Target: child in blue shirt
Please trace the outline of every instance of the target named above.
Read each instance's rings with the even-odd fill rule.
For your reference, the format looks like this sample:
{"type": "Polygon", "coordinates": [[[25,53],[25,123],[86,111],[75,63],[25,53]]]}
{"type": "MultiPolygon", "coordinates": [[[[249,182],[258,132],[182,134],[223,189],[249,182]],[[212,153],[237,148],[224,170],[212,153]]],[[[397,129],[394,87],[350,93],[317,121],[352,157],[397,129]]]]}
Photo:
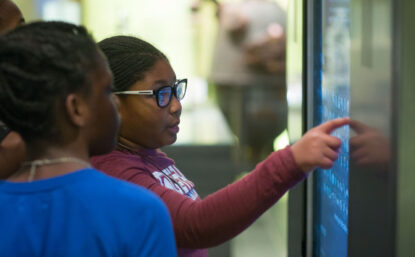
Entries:
{"type": "Polygon", "coordinates": [[[112,76],[105,59],[86,30],[82,27],[60,22],[38,22],[22,26],[0,37],[0,119],[11,129],[18,132],[26,142],[26,159],[20,169],[0,183],[0,256],[147,256],[176,256],[175,242],[170,219],[166,208],[159,198],[145,189],[110,177],[92,168],[88,161],[90,156],[106,153],[113,149],[119,125],[119,120],[111,94],[112,76]]]}

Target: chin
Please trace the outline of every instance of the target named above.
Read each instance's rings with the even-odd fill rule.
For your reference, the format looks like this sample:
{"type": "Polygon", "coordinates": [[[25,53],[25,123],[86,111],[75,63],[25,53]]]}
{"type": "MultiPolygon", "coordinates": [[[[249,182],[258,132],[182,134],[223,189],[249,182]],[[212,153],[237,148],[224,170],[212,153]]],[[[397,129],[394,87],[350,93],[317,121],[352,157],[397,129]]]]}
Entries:
{"type": "Polygon", "coordinates": [[[173,136],[171,137],[165,141],[164,142],[163,146],[167,146],[171,145],[175,143],[177,139],[177,136],[173,136]]]}
{"type": "Polygon", "coordinates": [[[171,144],[175,143],[177,140],[177,134],[173,136],[171,144]]]}

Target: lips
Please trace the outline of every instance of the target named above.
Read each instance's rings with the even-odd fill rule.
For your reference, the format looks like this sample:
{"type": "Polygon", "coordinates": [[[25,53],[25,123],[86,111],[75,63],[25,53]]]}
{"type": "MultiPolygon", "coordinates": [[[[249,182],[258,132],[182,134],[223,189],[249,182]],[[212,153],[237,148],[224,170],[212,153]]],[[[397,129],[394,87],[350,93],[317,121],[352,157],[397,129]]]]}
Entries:
{"type": "Polygon", "coordinates": [[[179,122],[175,124],[174,125],[169,127],[168,130],[173,133],[177,134],[179,131],[179,122]]]}

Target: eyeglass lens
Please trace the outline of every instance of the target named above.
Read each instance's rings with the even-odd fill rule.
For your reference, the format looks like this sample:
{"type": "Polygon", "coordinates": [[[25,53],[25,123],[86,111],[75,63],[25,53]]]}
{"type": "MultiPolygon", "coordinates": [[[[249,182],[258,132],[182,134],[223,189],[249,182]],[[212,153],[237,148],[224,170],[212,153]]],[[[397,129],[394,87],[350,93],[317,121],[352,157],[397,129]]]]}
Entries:
{"type": "Polygon", "coordinates": [[[176,95],[179,101],[181,101],[183,99],[186,92],[186,83],[185,81],[181,81],[177,84],[176,91],[176,95]]]}
{"type": "Polygon", "coordinates": [[[160,107],[163,107],[168,105],[171,99],[172,95],[172,88],[170,87],[165,87],[158,91],[157,100],[158,98],[158,103],[160,107]]]}
{"type": "Polygon", "coordinates": [[[174,88],[172,87],[166,87],[162,88],[157,92],[157,96],[158,104],[160,107],[164,107],[168,105],[170,103],[172,96],[173,89],[176,90],[176,96],[179,101],[183,99],[186,92],[186,82],[184,81],[179,82],[174,88]]]}

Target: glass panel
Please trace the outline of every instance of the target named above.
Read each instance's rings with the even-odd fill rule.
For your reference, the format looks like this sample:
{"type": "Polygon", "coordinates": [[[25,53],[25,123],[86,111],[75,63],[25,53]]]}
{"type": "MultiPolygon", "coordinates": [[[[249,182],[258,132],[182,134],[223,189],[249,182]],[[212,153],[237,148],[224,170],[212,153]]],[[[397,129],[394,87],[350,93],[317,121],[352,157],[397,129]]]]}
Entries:
{"type": "Polygon", "coordinates": [[[349,256],[370,256],[383,257],[396,256],[393,249],[395,228],[394,214],[396,207],[394,201],[394,181],[395,167],[389,163],[391,148],[394,144],[392,135],[395,133],[393,127],[398,114],[392,107],[393,95],[400,90],[392,82],[392,68],[393,44],[397,41],[392,32],[393,27],[392,18],[392,4],[397,2],[392,0],[352,0],[351,25],[352,37],[351,44],[351,89],[350,93],[352,101],[350,108],[350,117],[358,126],[353,124],[351,132],[350,146],[349,205],[349,256]],[[354,144],[358,140],[360,144],[354,144]]]}
{"type": "MultiPolygon", "coordinates": [[[[314,95],[315,99],[314,112],[314,125],[336,118],[349,116],[350,80],[350,0],[321,0],[321,16],[316,13],[315,17],[322,17],[321,28],[317,28],[315,36],[321,46],[321,55],[315,53],[318,65],[314,70],[318,75],[314,84],[314,95]]],[[[326,256],[347,257],[348,225],[348,203],[349,193],[348,189],[349,163],[349,127],[343,127],[335,131],[332,135],[339,137],[343,142],[339,153],[339,157],[330,170],[317,170],[314,176],[314,199],[315,203],[313,217],[314,221],[313,230],[313,256],[326,256]]]]}

